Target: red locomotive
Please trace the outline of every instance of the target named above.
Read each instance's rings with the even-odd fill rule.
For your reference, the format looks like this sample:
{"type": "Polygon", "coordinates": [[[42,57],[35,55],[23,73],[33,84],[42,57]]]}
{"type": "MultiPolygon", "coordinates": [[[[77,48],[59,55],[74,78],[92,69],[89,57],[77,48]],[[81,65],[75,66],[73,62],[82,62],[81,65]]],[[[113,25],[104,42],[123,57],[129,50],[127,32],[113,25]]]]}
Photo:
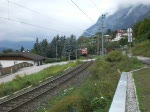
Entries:
{"type": "Polygon", "coordinates": [[[88,52],[87,48],[83,48],[82,50],[81,48],[81,53],[84,57],[85,56],[89,53],[88,52]]]}

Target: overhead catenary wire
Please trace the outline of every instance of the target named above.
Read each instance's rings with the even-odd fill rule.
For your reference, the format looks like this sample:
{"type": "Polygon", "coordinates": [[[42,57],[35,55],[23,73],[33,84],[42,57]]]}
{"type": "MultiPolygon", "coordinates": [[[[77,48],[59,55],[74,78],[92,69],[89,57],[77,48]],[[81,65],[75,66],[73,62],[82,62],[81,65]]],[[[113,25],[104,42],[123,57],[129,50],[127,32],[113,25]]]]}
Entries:
{"type": "Polygon", "coordinates": [[[93,0],[90,0],[93,4],[99,13],[101,13],[101,12],[93,0]]]}
{"type": "Polygon", "coordinates": [[[52,29],[45,27],[33,24],[25,22],[19,21],[14,19],[2,17],[0,17],[0,19],[2,19],[15,22],[27,25],[40,28],[47,30],[49,30],[62,33],[66,33],[67,32],[63,32],[58,30],[52,29]]]}
{"type": "Polygon", "coordinates": [[[96,22],[84,12],[73,0],[70,1],[82,12],[82,13],[94,23],[96,22]]]}
{"type": "MultiPolygon", "coordinates": [[[[53,19],[39,12],[31,9],[27,7],[26,6],[20,5],[21,4],[15,3],[16,2],[10,1],[10,0],[6,0],[8,2],[8,19],[11,18],[9,17],[10,14],[9,14],[10,12],[9,11],[10,9],[9,9],[9,6],[11,2],[13,4],[28,10],[30,11],[39,14],[40,15],[46,16],[48,18],[53,19]]],[[[96,34],[93,34],[87,31],[80,28],[79,28],[81,31],[85,32],[91,35],[91,36],[96,34]]],[[[82,9],[77,6],[88,18],[91,19],[91,21],[95,23],[86,13],[84,13],[84,11],[81,10],[82,9]]],[[[21,23],[26,23],[26,22],[21,22],[21,23]]],[[[38,26],[39,27],[38,25],[34,25],[34,26],[38,26]]],[[[30,24],[31,25],[30,23],[27,23],[27,24],[30,24]]],[[[72,27],[73,25],[71,25],[72,27]]],[[[71,1],[73,2],[72,0],[71,1]]],[[[9,19],[12,20],[12,19],[9,19]]],[[[16,20],[17,21],[17,20],[16,20]]],[[[19,22],[19,21],[18,21],[19,22]]],[[[32,24],[33,25],[33,24],[32,24]]]]}
{"type": "Polygon", "coordinates": [[[10,7],[9,9],[10,5],[9,0],[8,2],[8,19],[9,19],[10,7]]]}
{"type": "Polygon", "coordinates": [[[36,11],[24,6],[14,2],[9,0],[5,0],[7,1],[8,1],[8,2],[21,7],[25,9],[29,10],[35,13],[42,15],[45,15],[41,13],[37,11],[36,11]]]}
{"type": "MultiPolygon", "coordinates": [[[[57,32],[64,33],[66,34],[67,32],[63,32],[58,30],[52,29],[45,27],[33,24],[29,23],[16,20],[10,18],[2,17],[0,15],[0,19],[2,19],[15,22],[27,25],[40,28],[42,29],[49,30],[57,32]]],[[[85,32],[91,35],[91,36],[96,35],[91,33],[86,31],[87,30],[82,30],[85,32]]],[[[70,33],[68,33],[68,34],[69,34],[70,33]]]]}
{"type": "MultiPolygon", "coordinates": [[[[51,19],[55,20],[55,19],[48,16],[39,12],[27,7],[15,2],[9,0],[5,0],[9,2],[9,5],[11,3],[12,4],[25,9],[37,14],[41,15],[39,16],[43,16],[47,18],[48,18],[49,21],[49,19],[53,20],[51,19]]],[[[10,12],[9,11],[9,13],[10,13],[10,12]]]]}
{"type": "MultiPolygon", "coordinates": [[[[2,17],[0,17],[0,19],[2,19],[15,22],[27,25],[40,28],[47,30],[55,31],[56,32],[65,33],[66,35],[67,32],[63,32],[58,30],[52,29],[45,27],[33,24],[29,23],[16,20],[8,18],[2,17]]],[[[85,29],[84,31],[92,36],[92,35],[96,35],[94,34],[93,34],[89,32],[88,33],[85,29]]],[[[68,34],[69,34],[70,33],[68,33],[68,34]]]]}

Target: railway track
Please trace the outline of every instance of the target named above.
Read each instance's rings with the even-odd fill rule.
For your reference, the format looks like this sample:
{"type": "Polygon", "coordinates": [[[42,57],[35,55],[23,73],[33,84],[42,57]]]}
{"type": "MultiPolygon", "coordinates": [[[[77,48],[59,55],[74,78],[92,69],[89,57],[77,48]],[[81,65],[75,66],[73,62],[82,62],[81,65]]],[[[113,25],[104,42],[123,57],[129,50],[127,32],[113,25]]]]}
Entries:
{"type": "Polygon", "coordinates": [[[16,96],[1,102],[0,105],[0,112],[29,112],[28,107],[25,105],[30,105],[32,108],[32,104],[33,102],[35,103],[39,101],[34,102],[36,101],[35,100],[39,99],[41,96],[41,98],[43,97],[51,91],[55,90],[57,88],[67,81],[74,77],[76,75],[85,70],[92,62],[87,62],[77,67],[71,71],[67,73],[52,80],[47,81],[44,83],[36,87],[35,88],[18,95],[16,95],[16,96]]]}

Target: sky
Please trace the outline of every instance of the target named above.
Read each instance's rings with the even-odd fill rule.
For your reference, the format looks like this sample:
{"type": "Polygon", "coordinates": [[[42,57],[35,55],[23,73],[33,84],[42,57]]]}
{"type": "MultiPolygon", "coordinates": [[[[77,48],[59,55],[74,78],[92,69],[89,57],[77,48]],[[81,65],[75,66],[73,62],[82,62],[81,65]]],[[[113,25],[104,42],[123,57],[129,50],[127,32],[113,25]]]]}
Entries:
{"type": "Polygon", "coordinates": [[[84,31],[85,30],[94,24],[95,24],[98,19],[101,15],[106,13],[108,14],[107,16],[112,14],[118,10],[120,8],[124,7],[128,7],[132,5],[136,5],[141,3],[144,4],[150,4],[150,0],[97,0],[0,0],[0,41],[6,40],[13,41],[35,41],[37,37],[41,40],[46,38],[46,39],[50,41],[52,40],[54,36],[58,35],[62,36],[66,35],[67,37],[73,34],[78,38],[84,31]],[[76,4],[83,12],[80,11],[75,5],[76,4]],[[22,7],[27,7],[25,8],[22,7]],[[85,14],[82,13],[84,12],[85,14]]]}

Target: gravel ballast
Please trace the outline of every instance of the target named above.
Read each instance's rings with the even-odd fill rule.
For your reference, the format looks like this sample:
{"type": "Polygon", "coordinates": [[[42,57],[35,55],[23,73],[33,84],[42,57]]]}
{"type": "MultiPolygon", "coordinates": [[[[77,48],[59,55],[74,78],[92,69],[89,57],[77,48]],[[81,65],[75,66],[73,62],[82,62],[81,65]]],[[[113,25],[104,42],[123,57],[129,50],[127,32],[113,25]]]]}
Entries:
{"type": "Polygon", "coordinates": [[[140,112],[139,107],[138,101],[136,93],[136,90],[133,77],[132,78],[132,73],[129,72],[127,78],[127,91],[126,96],[127,94],[126,99],[126,111],[124,112],[140,112]]]}

